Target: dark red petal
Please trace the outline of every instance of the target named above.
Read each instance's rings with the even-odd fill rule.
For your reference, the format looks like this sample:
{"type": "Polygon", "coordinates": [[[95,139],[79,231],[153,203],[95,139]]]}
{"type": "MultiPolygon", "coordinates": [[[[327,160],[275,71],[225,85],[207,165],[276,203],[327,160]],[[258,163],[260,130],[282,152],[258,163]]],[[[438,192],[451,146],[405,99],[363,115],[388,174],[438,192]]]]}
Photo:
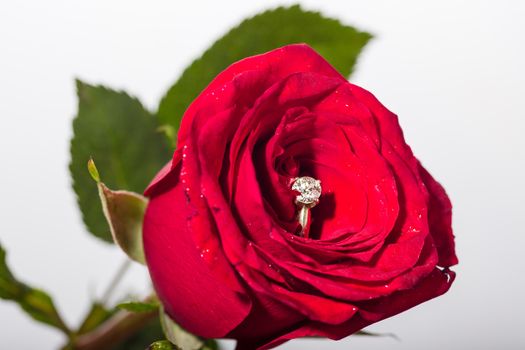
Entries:
{"type": "Polygon", "coordinates": [[[455,248],[454,237],[452,229],[452,204],[444,189],[428,172],[421,164],[419,164],[421,177],[426,186],[429,193],[429,201],[428,216],[430,231],[437,249],[439,258],[438,266],[448,267],[458,263],[458,259],[455,253],[455,248]]]}
{"type": "Polygon", "coordinates": [[[315,322],[299,322],[294,329],[285,329],[282,333],[263,339],[252,339],[240,340],[237,344],[236,350],[264,350],[273,348],[287,341],[301,337],[327,337],[336,340],[344,338],[373,323],[390,317],[431,299],[441,295],[448,291],[455,277],[455,273],[451,271],[443,272],[436,268],[430,275],[420,282],[417,287],[407,290],[395,293],[387,297],[367,303],[362,307],[368,311],[360,311],[361,316],[358,314],[348,321],[338,325],[330,325],[325,323],[315,322]]]}
{"type": "MultiPolygon", "coordinates": [[[[144,249],[149,270],[156,292],[163,303],[168,314],[186,329],[191,332],[204,337],[223,337],[245,319],[251,309],[251,302],[246,294],[232,290],[223,280],[232,278],[225,276],[221,277],[218,270],[212,271],[201,255],[201,251],[196,248],[189,225],[193,214],[182,189],[181,185],[177,185],[150,200],[146,213],[144,223],[144,249]]],[[[230,267],[225,261],[219,261],[218,267],[230,267]]],[[[232,270],[224,269],[222,273],[235,274],[232,270]]],[[[243,290],[242,286],[238,283],[237,290],[243,290]]],[[[169,179],[176,183],[178,179],[169,179]]]]}
{"type": "Polygon", "coordinates": [[[144,195],[148,197],[155,195],[156,192],[162,192],[172,187],[172,182],[166,179],[177,172],[173,170],[180,162],[181,158],[181,154],[180,149],[174,152],[172,160],[165,165],[156,175],[144,191],[144,195]]]}
{"type": "Polygon", "coordinates": [[[305,316],[292,308],[282,303],[274,297],[264,294],[254,293],[252,296],[253,305],[249,315],[240,325],[227,335],[228,338],[239,339],[262,339],[267,338],[279,333],[284,329],[290,329],[300,322],[305,321],[305,316]]]}

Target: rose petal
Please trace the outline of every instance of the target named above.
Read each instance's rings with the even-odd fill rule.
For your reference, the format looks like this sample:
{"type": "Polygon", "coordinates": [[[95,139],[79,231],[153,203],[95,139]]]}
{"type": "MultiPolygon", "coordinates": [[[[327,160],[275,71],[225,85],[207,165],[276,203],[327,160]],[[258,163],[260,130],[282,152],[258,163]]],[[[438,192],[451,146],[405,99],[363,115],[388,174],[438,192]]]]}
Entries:
{"type": "Polygon", "coordinates": [[[276,334],[272,337],[261,338],[241,339],[237,342],[236,350],[264,350],[273,348],[287,341],[301,337],[327,337],[336,340],[344,338],[377,321],[390,317],[447,292],[455,277],[454,273],[450,271],[445,273],[436,268],[432,273],[425,278],[416,288],[396,293],[380,300],[368,303],[365,307],[371,311],[359,313],[365,313],[366,317],[357,315],[345,323],[337,325],[330,325],[318,322],[299,322],[293,329],[286,329],[282,332],[276,334]]]}
{"type": "MultiPolygon", "coordinates": [[[[144,224],[144,247],[148,266],[157,294],[162,301],[168,314],[182,326],[189,331],[205,337],[222,337],[243,321],[250,311],[251,304],[247,294],[237,292],[227,287],[216,271],[212,272],[201,256],[201,252],[197,249],[188,226],[180,223],[188,223],[189,219],[193,214],[187,205],[180,205],[187,200],[180,185],[176,185],[169,190],[151,199],[147,209],[144,224]],[[202,315],[206,315],[208,322],[202,322],[202,315]]],[[[222,261],[221,266],[229,266],[222,261]]],[[[239,283],[238,289],[243,290],[239,283]]]]}
{"type": "Polygon", "coordinates": [[[428,172],[421,164],[419,164],[421,176],[429,192],[429,201],[428,216],[430,231],[436,245],[439,257],[438,265],[444,267],[452,266],[458,263],[458,259],[455,253],[455,246],[451,223],[452,219],[452,205],[444,189],[428,172]]]}

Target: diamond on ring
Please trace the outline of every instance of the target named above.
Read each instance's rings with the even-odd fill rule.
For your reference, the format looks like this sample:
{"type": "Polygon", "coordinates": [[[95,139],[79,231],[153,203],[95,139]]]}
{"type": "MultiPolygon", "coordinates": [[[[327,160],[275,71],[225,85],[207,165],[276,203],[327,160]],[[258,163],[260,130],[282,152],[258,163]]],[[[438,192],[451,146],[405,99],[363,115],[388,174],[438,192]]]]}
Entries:
{"type": "Polygon", "coordinates": [[[320,180],[307,176],[303,176],[294,179],[292,186],[292,190],[299,192],[296,198],[296,203],[311,207],[315,206],[319,202],[319,198],[321,194],[321,184],[320,180]]]}

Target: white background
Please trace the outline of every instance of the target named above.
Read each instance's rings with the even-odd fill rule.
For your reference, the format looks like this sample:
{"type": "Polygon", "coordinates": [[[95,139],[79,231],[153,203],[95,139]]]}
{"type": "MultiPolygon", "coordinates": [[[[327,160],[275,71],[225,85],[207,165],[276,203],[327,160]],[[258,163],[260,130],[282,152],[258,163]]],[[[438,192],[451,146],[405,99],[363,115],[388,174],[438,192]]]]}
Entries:
{"type": "MultiPolygon", "coordinates": [[[[459,276],[449,294],[373,326],[369,330],[394,332],[402,339],[353,337],[344,341],[300,340],[288,343],[281,349],[525,349],[525,304],[523,290],[525,286],[525,190],[523,185],[525,164],[524,118],[525,6],[522,1],[391,1],[301,1],[306,9],[317,9],[376,35],[362,55],[353,81],[375,93],[389,108],[398,113],[408,141],[422,161],[447,189],[455,206],[454,221],[460,265],[455,268],[459,276]]],[[[107,1],[37,0],[0,3],[0,240],[9,252],[8,261],[18,276],[51,292],[69,324],[78,323],[92,298],[99,297],[123,257],[117,249],[92,238],[85,232],[70,185],[68,169],[71,122],[77,108],[73,77],[122,89],[139,97],[151,110],[184,67],[215,39],[240,20],[270,6],[292,1],[107,1]]],[[[0,349],[55,349],[62,343],[61,335],[47,327],[33,322],[13,304],[0,301],[0,349]]],[[[116,296],[147,289],[147,278],[142,268],[135,266],[116,296]]]]}

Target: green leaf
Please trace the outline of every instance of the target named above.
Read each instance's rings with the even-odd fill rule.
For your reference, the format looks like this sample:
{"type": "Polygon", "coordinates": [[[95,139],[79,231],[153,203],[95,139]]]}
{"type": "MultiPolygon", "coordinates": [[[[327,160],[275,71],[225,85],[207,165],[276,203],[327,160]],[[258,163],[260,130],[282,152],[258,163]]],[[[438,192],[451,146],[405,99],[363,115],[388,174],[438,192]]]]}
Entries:
{"type": "Polygon", "coordinates": [[[61,330],[66,334],[70,334],[69,330],[62,320],[50,296],[41,290],[32,288],[16,279],[7,265],[6,258],[6,252],[0,244],[0,298],[16,302],[24,311],[34,319],[38,321],[52,326],[61,330]]]}
{"type": "Polygon", "coordinates": [[[137,313],[142,312],[149,312],[157,310],[159,308],[159,304],[155,302],[140,302],[133,301],[129,302],[124,302],[117,305],[117,308],[137,313]]]}
{"type": "Polygon", "coordinates": [[[132,192],[119,190],[120,191],[113,191],[106,187],[104,183],[100,182],[98,184],[100,198],[104,215],[109,225],[111,234],[115,243],[132,259],[140,263],[145,264],[145,260],[142,237],[142,227],[145,211],[147,204],[147,199],[140,195],[132,192]]]}
{"type": "Polygon", "coordinates": [[[190,333],[185,330],[179,325],[172,320],[164,311],[162,307],[160,307],[160,321],[165,337],[172,343],[179,348],[183,350],[199,350],[204,345],[204,341],[200,338],[190,333]]]}
{"type": "Polygon", "coordinates": [[[170,158],[170,149],[163,135],[157,131],[157,120],[142,105],[138,100],[123,92],[117,92],[101,86],[92,86],[77,80],[77,87],[79,103],[77,115],[73,122],[74,135],[71,141],[71,155],[70,172],[84,222],[91,233],[108,242],[112,241],[110,230],[105,220],[96,187],[90,176],[100,180],[100,176],[90,166],[86,172],[86,164],[91,157],[96,159],[98,167],[104,174],[104,181],[107,186],[141,193],[155,174],[170,158]]]}
{"type": "Polygon", "coordinates": [[[166,340],[162,340],[164,341],[157,341],[153,343],[149,346],[147,350],[174,350],[176,349],[175,346],[168,341],[166,340]]]}
{"type": "Polygon", "coordinates": [[[264,12],[244,21],[217,41],[199,58],[190,65],[175,84],[169,90],[161,101],[157,112],[160,124],[166,124],[177,130],[184,112],[189,105],[212,80],[219,73],[232,63],[246,57],[265,52],[291,43],[307,43],[322,55],[341,73],[345,76],[349,76],[352,72],[358,56],[362,49],[371,38],[370,34],[359,31],[352,27],[341,24],[338,20],[322,16],[320,13],[302,10],[299,5],[288,7],[282,7],[264,12]]]}

